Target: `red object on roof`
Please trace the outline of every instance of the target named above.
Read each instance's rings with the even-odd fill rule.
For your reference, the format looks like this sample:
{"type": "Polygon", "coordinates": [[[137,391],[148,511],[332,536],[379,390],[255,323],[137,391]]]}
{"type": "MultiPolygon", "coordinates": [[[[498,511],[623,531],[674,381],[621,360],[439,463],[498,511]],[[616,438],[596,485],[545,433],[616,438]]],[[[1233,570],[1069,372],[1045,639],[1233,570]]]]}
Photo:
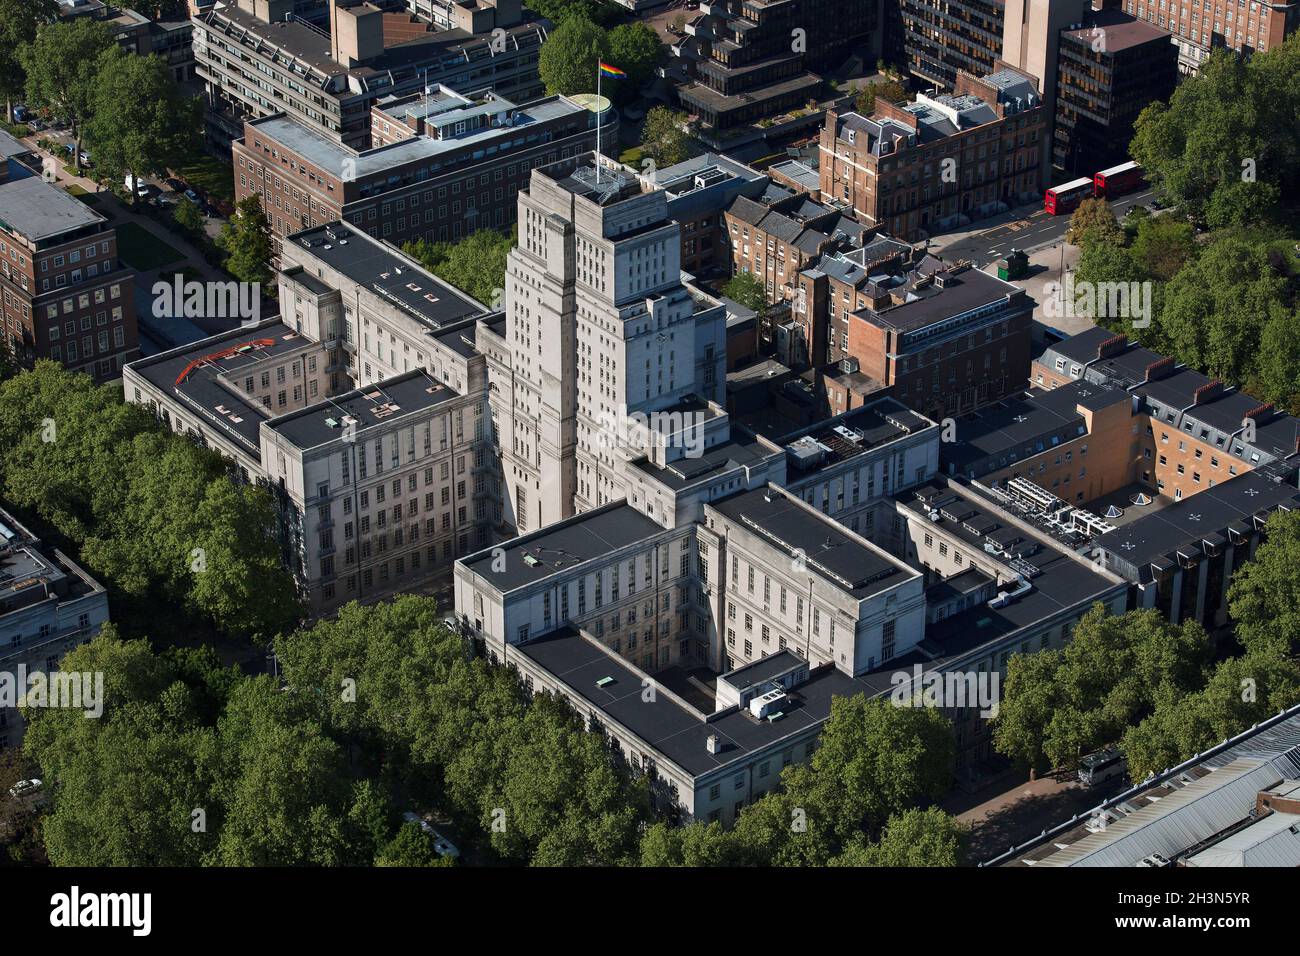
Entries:
{"type": "Polygon", "coordinates": [[[179,386],[194,369],[205,362],[216,361],[237,353],[249,347],[269,347],[275,344],[273,339],[266,338],[252,340],[217,351],[193,360],[185,367],[175,380],[175,386],[179,386]]]}

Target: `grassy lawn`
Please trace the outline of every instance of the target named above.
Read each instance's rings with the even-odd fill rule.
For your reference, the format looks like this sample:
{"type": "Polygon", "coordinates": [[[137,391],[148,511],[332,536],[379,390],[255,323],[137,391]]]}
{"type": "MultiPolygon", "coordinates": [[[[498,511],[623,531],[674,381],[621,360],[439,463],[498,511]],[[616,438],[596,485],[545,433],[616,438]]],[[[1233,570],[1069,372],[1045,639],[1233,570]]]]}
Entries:
{"type": "Polygon", "coordinates": [[[225,162],[209,154],[205,153],[193,161],[174,170],[178,177],[190,184],[198,187],[215,197],[234,203],[233,166],[229,161],[225,162]]]}
{"type": "Polygon", "coordinates": [[[116,227],[119,257],[133,269],[143,272],[154,270],[183,259],[182,253],[156,237],[135,222],[124,222],[116,227]]]}
{"type": "Polygon", "coordinates": [[[639,169],[641,160],[644,154],[644,150],[639,146],[634,146],[622,152],[619,157],[619,161],[634,168],[639,169]]]}
{"type": "MultiPolygon", "coordinates": [[[[90,195],[85,188],[72,182],[65,187],[68,193],[74,196],[79,197],[90,195]]],[[[89,200],[83,200],[90,204],[89,200]]]]}

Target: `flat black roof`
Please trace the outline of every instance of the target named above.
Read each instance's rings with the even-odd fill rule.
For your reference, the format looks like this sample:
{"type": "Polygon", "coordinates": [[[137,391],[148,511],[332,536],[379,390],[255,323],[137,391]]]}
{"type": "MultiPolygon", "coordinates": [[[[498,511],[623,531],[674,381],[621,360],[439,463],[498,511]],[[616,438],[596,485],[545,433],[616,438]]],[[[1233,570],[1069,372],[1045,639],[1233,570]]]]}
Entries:
{"type": "Polygon", "coordinates": [[[464,319],[488,314],[491,310],[432,274],[392,247],[345,223],[334,222],[293,234],[286,241],[292,242],[352,280],[394,303],[418,321],[435,331],[464,319]]]}
{"type": "Polygon", "coordinates": [[[1300,493],[1293,480],[1275,481],[1267,475],[1252,471],[1228,480],[1132,521],[1096,539],[1092,543],[1131,565],[1140,568],[1156,559],[1175,554],[1180,548],[1199,547],[1202,540],[1225,529],[1236,521],[1250,523],[1255,514],[1270,511],[1282,505],[1292,509],[1300,506],[1300,493]]]}
{"type": "Polygon", "coordinates": [[[741,428],[733,428],[731,439],[703,450],[699,456],[678,458],[661,469],[644,457],[633,462],[638,469],[671,489],[676,491],[742,466],[754,466],[766,457],[779,454],[759,444],[756,438],[741,428]]]}
{"type": "Polygon", "coordinates": [[[1077,410],[1080,405],[1094,412],[1118,403],[1128,403],[1132,400],[1124,390],[1080,380],[1047,391],[1031,389],[960,417],[957,421],[956,442],[945,442],[941,447],[942,459],[962,470],[977,462],[1015,452],[1017,459],[1049,449],[1052,444],[1036,447],[1040,440],[1050,442],[1050,437],[1060,437],[1065,440],[1086,435],[1085,417],[1077,410]]]}
{"type": "Polygon", "coordinates": [[[651,702],[644,698],[642,681],[647,675],[569,627],[516,647],[518,651],[566,685],[571,692],[650,745],[661,756],[697,778],[797,734],[819,727],[829,716],[833,697],[851,696],[864,690],[851,678],[828,666],[813,672],[807,682],[793,689],[778,721],[757,720],[746,711],[736,710],[706,722],[705,715],[670,698],[667,694],[656,694],[651,702]],[[709,753],[706,744],[710,735],[716,734],[722,746],[717,753],[709,753]],[[609,676],[613,682],[597,688],[596,682],[609,676]]]}
{"type": "Polygon", "coordinates": [[[310,449],[342,438],[349,426],[354,427],[353,436],[361,438],[367,428],[420,411],[428,410],[458,397],[459,393],[418,368],[407,373],[342,394],[271,420],[267,426],[301,449],[310,449]]]}
{"type": "Polygon", "coordinates": [[[244,368],[317,344],[275,320],[252,328],[240,328],[189,344],[180,348],[130,363],[133,370],[163,392],[178,396],[188,409],[200,415],[226,435],[239,441],[254,458],[260,458],[260,423],[271,419],[271,412],[259,402],[251,402],[241,389],[227,387],[220,379],[221,375],[237,381],[244,368]],[[246,345],[228,356],[212,358],[217,352],[246,345]],[[191,369],[177,385],[177,379],[187,368],[191,369]]]}
{"type": "Polygon", "coordinates": [[[858,599],[864,598],[900,583],[911,573],[854,539],[837,522],[801,507],[778,490],[764,488],[738,494],[710,505],[718,511],[791,555],[801,552],[809,568],[818,571],[830,583],[858,599]]]}
{"type": "Polygon", "coordinates": [[[787,648],[750,662],[723,674],[718,678],[741,690],[773,679],[792,670],[798,666],[807,662],[787,648]]]}
{"type": "Polygon", "coordinates": [[[608,554],[628,545],[666,533],[663,527],[629,505],[620,502],[557,523],[532,534],[521,536],[462,559],[464,566],[482,577],[503,593],[545,579],[556,572],[608,554]],[[504,551],[504,569],[499,571],[493,569],[497,551],[504,551]]]}
{"type": "Polygon", "coordinates": [[[1018,291],[1014,286],[979,270],[969,268],[958,274],[944,276],[945,286],[940,288],[932,284],[920,291],[916,300],[880,311],[862,309],[853,313],[855,318],[885,328],[907,333],[1012,296],[1018,291]]]}

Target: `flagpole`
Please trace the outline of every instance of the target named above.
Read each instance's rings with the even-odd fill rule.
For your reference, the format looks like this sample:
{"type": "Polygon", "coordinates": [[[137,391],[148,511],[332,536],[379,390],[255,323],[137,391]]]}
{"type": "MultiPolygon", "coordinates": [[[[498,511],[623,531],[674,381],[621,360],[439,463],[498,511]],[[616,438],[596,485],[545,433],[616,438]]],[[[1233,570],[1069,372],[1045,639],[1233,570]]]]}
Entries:
{"type": "Polygon", "coordinates": [[[602,71],[600,67],[600,61],[598,57],[597,80],[597,104],[598,108],[597,113],[597,153],[595,162],[597,175],[596,180],[599,184],[600,174],[601,135],[602,115],[603,111],[602,107],[601,93],[602,71]]]}

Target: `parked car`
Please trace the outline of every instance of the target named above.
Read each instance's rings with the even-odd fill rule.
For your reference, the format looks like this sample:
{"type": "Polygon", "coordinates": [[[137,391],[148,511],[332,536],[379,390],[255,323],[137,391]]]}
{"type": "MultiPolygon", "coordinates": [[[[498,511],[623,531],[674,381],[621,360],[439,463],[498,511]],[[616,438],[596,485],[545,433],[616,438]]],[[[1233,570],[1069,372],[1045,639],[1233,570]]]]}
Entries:
{"type": "Polygon", "coordinates": [[[30,119],[26,125],[34,132],[39,132],[43,131],[47,128],[46,124],[39,119],[30,119]]]}
{"type": "Polygon", "coordinates": [[[404,822],[417,825],[434,839],[435,851],[441,856],[455,858],[460,856],[458,848],[448,840],[426,821],[415,813],[409,811],[403,814],[404,822]]]}
{"type": "Polygon", "coordinates": [[[124,182],[124,187],[128,193],[134,192],[140,198],[147,198],[150,194],[150,186],[142,178],[138,178],[131,175],[127,175],[124,182]]]}
{"type": "Polygon", "coordinates": [[[35,796],[42,789],[43,783],[41,779],[29,779],[21,780],[8,790],[10,796],[16,798],[30,798],[35,796]]]}
{"type": "Polygon", "coordinates": [[[203,198],[192,188],[188,188],[184,190],[184,197],[202,209],[206,204],[203,198]]]}
{"type": "Polygon", "coordinates": [[[12,114],[12,120],[17,123],[26,123],[28,112],[25,106],[20,104],[13,107],[12,114]]]}

